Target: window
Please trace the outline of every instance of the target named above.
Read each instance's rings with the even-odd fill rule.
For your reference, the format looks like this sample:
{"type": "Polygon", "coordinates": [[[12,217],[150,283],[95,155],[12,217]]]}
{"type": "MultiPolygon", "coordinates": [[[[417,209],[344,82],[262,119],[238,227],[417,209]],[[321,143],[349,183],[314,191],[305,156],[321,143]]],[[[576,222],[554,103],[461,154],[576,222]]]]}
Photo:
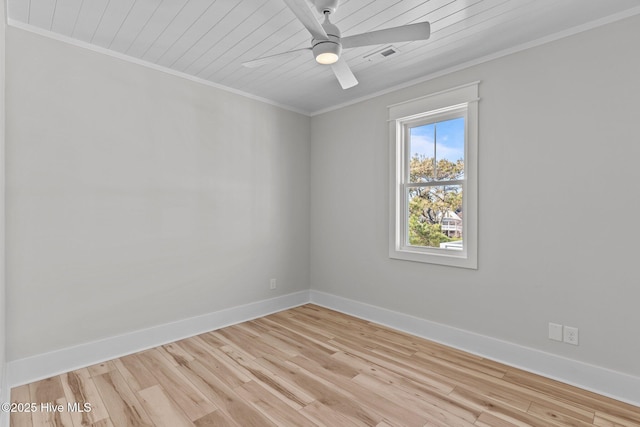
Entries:
{"type": "Polygon", "coordinates": [[[391,258],[470,268],[477,268],[477,122],[478,82],[388,107],[391,139],[390,184],[390,235],[389,254],[391,258]]]}

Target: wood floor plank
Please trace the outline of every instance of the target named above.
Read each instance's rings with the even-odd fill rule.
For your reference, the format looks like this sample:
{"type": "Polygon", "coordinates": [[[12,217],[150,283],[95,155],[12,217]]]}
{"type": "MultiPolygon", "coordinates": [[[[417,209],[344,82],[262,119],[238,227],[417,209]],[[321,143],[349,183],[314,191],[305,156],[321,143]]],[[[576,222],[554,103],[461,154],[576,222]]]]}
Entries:
{"type": "Polygon", "coordinates": [[[93,376],[102,375],[102,374],[115,370],[116,368],[113,362],[114,361],[107,361],[93,365],[90,366],[86,368],[92,377],[93,376]]]}
{"type": "Polygon", "coordinates": [[[217,335],[221,336],[231,344],[241,348],[250,354],[255,358],[261,357],[267,355],[273,354],[280,358],[285,359],[289,356],[287,353],[261,340],[257,339],[245,331],[239,328],[230,327],[219,331],[217,335]]]}
{"type": "Polygon", "coordinates": [[[199,391],[223,413],[228,415],[232,419],[242,425],[276,426],[249,404],[244,399],[240,398],[234,390],[222,381],[208,367],[196,360],[178,366],[180,371],[199,391]]]}
{"type": "Polygon", "coordinates": [[[484,425],[493,423],[497,425],[514,425],[523,427],[527,426],[540,427],[549,427],[550,423],[546,420],[540,418],[528,413],[528,412],[495,399],[475,390],[469,390],[458,387],[451,393],[451,397],[470,406],[474,406],[482,411],[478,417],[476,424],[484,425]]]}
{"type": "Polygon", "coordinates": [[[196,427],[244,427],[237,423],[229,417],[218,410],[205,416],[193,422],[196,427]]]}
{"type": "Polygon", "coordinates": [[[155,376],[159,383],[168,394],[192,421],[200,418],[218,409],[190,382],[185,377],[176,366],[172,364],[162,355],[158,349],[153,349],[139,353],[138,356],[147,369],[155,376]]]}
{"type": "Polygon", "coordinates": [[[316,378],[324,378],[331,384],[339,389],[351,400],[356,400],[361,401],[363,405],[371,411],[378,414],[382,420],[392,421],[396,426],[412,425],[422,425],[426,422],[426,418],[416,413],[408,407],[403,407],[379,394],[375,390],[362,386],[350,378],[346,378],[319,364],[312,360],[299,356],[291,359],[291,362],[308,372],[315,374],[316,378]]]}
{"type": "Polygon", "coordinates": [[[461,386],[482,391],[485,394],[506,397],[506,399],[513,398],[524,399],[528,401],[548,401],[551,395],[541,390],[528,387],[524,387],[506,378],[507,373],[504,378],[498,378],[473,369],[469,369],[465,366],[458,366],[448,362],[442,358],[436,358],[430,359],[419,352],[415,354],[423,363],[417,364],[417,369],[421,371],[425,369],[442,377],[450,378],[457,387],[461,386]]]}
{"type": "Polygon", "coordinates": [[[108,419],[109,415],[89,372],[86,368],[60,375],[60,377],[67,401],[77,404],[79,407],[84,409],[85,405],[89,404],[89,410],[73,411],[70,414],[75,426],[81,426],[92,425],[102,420],[108,419]]]}
{"type": "Polygon", "coordinates": [[[251,379],[243,370],[238,368],[229,358],[226,353],[218,348],[213,347],[199,337],[193,337],[192,339],[180,341],[177,346],[183,350],[193,355],[193,360],[197,360],[206,365],[219,379],[232,388],[239,386],[247,382],[251,379]]]}
{"type": "Polygon", "coordinates": [[[378,391],[382,396],[395,402],[399,405],[403,405],[412,409],[425,417],[429,420],[434,419],[447,423],[452,427],[456,426],[465,427],[473,425],[479,414],[478,410],[476,414],[473,408],[466,407],[459,403],[453,403],[444,396],[437,399],[427,394],[413,394],[397,389],[391,389],[386,386],[386,383],[365,374],[359,374],[354,381],[365,387],[378,391]]]}
{"type": "Polygon", "coordinates": [[[137,354],[133,354],[119,358],[114,361],[114,364],[132,391],[136,392],[159,384],[158,380],[155,377],[147,368],[140,359],[137,354]]]}
{"type": "Polygon", "coordinates": [[[489,369],[481,365],[453,359],[450,360],[445,358],[429,356],[421,351],[417,351],[412,359],[416,361],[420,366],[424,366],[427,370],[431,370],[434,363],[445,369],[448,368],[452,368],[463,376],[467,376],[472,375],[477,377],[486,375],[500,379],[506,374],[504,370],[489,369]]]}
{"type": "MultiPolygon", "coordinates": [[[[212,331],[210,332],[201,334],[196,337],[208,344],[210,346],[214,348],[220,348],[224,346],[231,344],[222,338],[222,337],[218,335],[218,331],[212,331]]],[[[192,338],[188,338],[187,341],[191,339],[192,338]]],[[[181,342],[183,341],[178,341],[181,342]]]]}
{"type": "Polygon", "coordinates": [[[267,317],[268,318],[257,319],[253,322],[263,324],[269,329],[268,334],[274,334],[275,336],[289,338],[299,351],[304,350],[332,354],[339,350],[328,344],[329,339],[323,335],[319,335],[308,329],[309,325],[307,325],[307,329],[297,326],[290,321],[286,324],[281,324],[267,317]]]}
{"type": "Polygon", "coordinates": [[[320,343],[326,342],[336,336],[320,326],[319,327],[300,320],[293,315],[289,316],[283,316],[281,312],[264,317],[264,319],[280,325],[284,328],[288,329],[305,336],[320,343]]]}
{"type": "Polygon", "coordinates": [[[359,336],[373,335],[381,328],[362,321],[353,321],[345,320],[343,314],[339,313],[328,315],[320,310],[316,311],[308,308],[301,307],[298,313],[298,319],[303,322],[322,328],[337,337],[343,337],[356,338],[359,336]]]}
{"type": "Polygon", "coordinates": [[[315,400],[300,411],[307,417],[313,420],[316,425],[324,427],[332,427],[336,426],[347,427],[359,427],[368,425],[346,416],[340,412],[336,411],[325,405],[315,400]]]}
{"type": "Polygon", "coordinates": [[[188,352],[182,349],[178,343],[170,343],[157,348],[168,360],[176,366],[186,363],[195,359],[195,357],[188,352]]]}
{"type": "Polygon", "coordinates": [[[294,364],[285,362],[274,356],[266,355],[256,361],[262,365],[267,369],[277,375],[287,379],[302,388],[311,395],[314,396],[316,401],[333,410],[340,413],[348,419],[357,424],[368,425],[374,425],[380,422],[383,418],[375,411],[358,401],[349,399],[347,395],[340,389],[334,385],[322,380],[316,376],[312,376],[294,364]]]}
{"type": "Polygon", "coordinates": [[[64,391],[60,377],[56,376],[42,380],[29,384],[30,397],[32,402],[54,402],[58,399],[65,398],[64,391]]]}
{"type": "Polygon", "coordinates": [[[562,400],[567,401],[575,401],[580,402],[585,406],[595,411],[601,411],[625,419],[632,420],[639,419],[640,415],[640,409],[632,406],[597,394],[589,391],[536,375],[514,368],[510,368],[503,378],[521,387],[530,388],[548,395],[557,396],[562,400]]]}
{"type": "Polygon", "coordinates": [[[29,385],[31,402],[38,402],[39,406],[37,410],[32,413],[32,419],[33,425],[37,427],[42,426],[73,427],[73,423],[70,414],[67,410],[67,401],[64,394],[64,390],[60,376],[57,376],[36,382],[29,385]]]}
{"type": "Polygon", "coordinates": [[[228,426],[232,427],[275,426],[314,426],[527,427],[640,427],[640,408],[545,378],[396,330],[311,304],[308,304],[217,330],[15,388],[10,393],[13,402],[64,406],[65,411],[42,411],[38,413],[13,413],[10,417],[10,427],[56,426],[86,427],[171,426],[228,426]],[[93,411],[87,413],[68,411],[67,403],[77,404],[90,403],[93,411]]]}
{"type": "Polygon", "coordinates": [[[337,362],[332,356],[339,350],[329,345],[322,345],[316,342],[298,334],[284,329],[275,329],[268,334],[276,338],[279,342],[283,342],[297,349],[297,353],[294,357],[299,355],[305,358],[313,360],[332,372],[342,375],[347,378],[353,378],[358,372],[351,367],[345,364],[337,362]]]}
{"type": "Polygon", "coordinates": [[[151,420],[132,390],[131,390],[119,371],[113,371],[93,377],[92,378],[109,414],[112,423],[116,426],[147,427],[153,425],[151,420]]]}
{"type": "Polygon", "coordinates": [[[49,403],[51,403],[46,410],[42,408],[32,414],[33,426],[44,426],[48,427],[52,426],[59,427],[73,427],[73,422],[71,417],[71,413],[67,410],[67,402],[66,398],[61,398],[49,403]]]}
{"type": "Polygon", "coordinates": [[[503,419],[491,413],[483,412],[476,421],[474,425],[482,427],[530,427],[531,424],[516,421],[516,420],[508,421],[510,420],[503,419]]]}
{"type": "Polygon", "coordinates": [[[476,407],[484,412],[494,413],[501,412],[505,410],[509,411],[513,410],[526,415],[528,409],[531,405],[531,401],[526,399],[516,399],[509,396],[497,395],[489,393],[481,392],[473,388],[468,389],[462,386],[457,386],[448,396],[458,401],[463,402],[470,406],[476,407]]]}
{"type": "Polygon", "coordinates": [[[295,383],[291,382],[286,379],[274,374],[256,362],[257,359],[246,358],[242,352],[237,352],[233,346],[226,346],[221,348],[224,352],[240,366],[245,369],[247,374],[253,379],[261,383],[270,389],[284,401],[295,409],[299,409],[316,400],[301,387],[298,387],[295,383]]]}
{"type": "MultiPolygon", "coordinates": [[[[112,422],[111,419],[107,418],[96,422],[90,425],[90,427],[115,427],[112,422]]],[[[84,427],[83,425],[80,426],[84,427]]]]}
{"type": "Polygon", "coordinates": [[[35,403],[31,398],[29,389],[29,385],[21,385],[23,386],[16,387],[11,390],[11,400],[12,404],[20,404],[20,410],[17,406],[15,411],[10,414],[10,427],[31,427],[33,424],[31,406],[29,409],[25,409],[25,404],[30,406],[31,402],[35,403]]]}
{"type": "Polygon", "coordinates": [[[550,407],[553,405],[543,405],[533,401],[527,412],[532,415],[544,420],[547,420],[550,425],[570,425],[576,427],[585,427],[592,426],[593,417],[587,422],[579,420],[569,415],[558,406],[550,407]]]}
{"type": "Polygon", "coordinates": [[[529,413],[547,413],[565,416],[588,424],[592,424],[595,415],[594,411],[588,411],[562,401],[555,400],[546,402],[534,401],[531,405],[528,410],[529,413]]]}
{"type": "Polygon", "coordinates": [[[251,404],[255,408],[262,413],[278,426],[289,426],[310,427],[317,426],[310,419],[305,417],[300,411],[295,410],[269,391],[268,389],[262,386],[257,381],[250,381],[235,389],[238,396],[251,404]]]}
{"type": "Polygon", "coordinates": [[[594,425],[600,427],[640,427],[640,417],[633,420],[624,417],[620,417],[607,413],[596,411],[594,419],[594,425]]]}
{"type": "Polygon", "coordinates": [[[193,425],[187,417],[177,405],[167,396],[159,385],[157,385],[141,390],[137,393],[140,402],[150,417],[154,425],[160,427],[193,427],[193,425]]]}
{"type": "Polygon", "coordinates": [[[395,374],[409,378],[413,378],[422,383],[431,385],[435,388],[440,388],[443,392],[448,393],[454,389],[455,383],[445,376],[438,373],[430,372],[425,369],[419,369],[414,365],[409,366],[403,363],[398,363],[398,359],[392,359],[372,352],[371,349],[364,348],[342,339],[337,338],[330,341],[340,347],[345,353],[359,358],[365,361],[382,367],[395,374]]]}
{"type": "Polygon", "coordinates": [[[421,355],[424,359],[424,355],[429,354],[429,359],[437,358],[445,361],[449,363],[453,363],[459,366],[474,370],[490,375],[501,378],[506,374],[507,370],[506,366],[501,366],[492,361],[470,355],[461,356],[457,353],[453,353],[447,357],[446,351],[430,349],[429,353],[425,352],[423,346],[415,355],[421,355]]]}

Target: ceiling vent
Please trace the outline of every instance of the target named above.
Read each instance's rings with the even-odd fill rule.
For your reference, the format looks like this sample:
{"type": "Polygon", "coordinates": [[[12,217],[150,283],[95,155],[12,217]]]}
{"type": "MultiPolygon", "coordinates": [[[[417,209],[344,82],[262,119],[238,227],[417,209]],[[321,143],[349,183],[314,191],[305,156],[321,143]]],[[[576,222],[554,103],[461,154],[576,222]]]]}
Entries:
{"type": "Polygon", "coordinates": [[[389,46],[384,47],[366,55],[362,58],[370,62],[377,62],[383,60],[392,56],[399,52],[398,48],[392,45],[387,45],[389,46]]]}

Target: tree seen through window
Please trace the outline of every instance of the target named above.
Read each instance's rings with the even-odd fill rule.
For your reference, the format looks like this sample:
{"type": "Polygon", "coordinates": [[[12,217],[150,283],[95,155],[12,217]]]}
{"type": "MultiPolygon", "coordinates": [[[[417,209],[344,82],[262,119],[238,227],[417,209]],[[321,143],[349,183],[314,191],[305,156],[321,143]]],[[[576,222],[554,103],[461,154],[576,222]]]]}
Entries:
{"type": "Polygon", "coordinates": [[[464,214],[463,208],[464,152],[465,131],[464,118],[461,117],[410,128],[409,153],[409,174],[407,186],[408,220],[408,244],[412,246],[420,246],[453,249],[462,249],[463,235],[462,219],[464,214]]]}

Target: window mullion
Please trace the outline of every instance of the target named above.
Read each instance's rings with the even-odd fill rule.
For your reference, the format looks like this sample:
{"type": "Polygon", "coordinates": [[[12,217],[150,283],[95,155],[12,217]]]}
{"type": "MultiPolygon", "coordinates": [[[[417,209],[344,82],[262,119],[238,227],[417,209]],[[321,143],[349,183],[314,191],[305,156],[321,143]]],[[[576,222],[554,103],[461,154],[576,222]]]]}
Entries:
{"type": "Polygon", "coordinates": [[[447,180],[437,181],[419,182],[413,183],[409,182],[403,183],[408,187],[428,187],[443,186],[464,185],[465,179],[459,180],[447,180]]]}

